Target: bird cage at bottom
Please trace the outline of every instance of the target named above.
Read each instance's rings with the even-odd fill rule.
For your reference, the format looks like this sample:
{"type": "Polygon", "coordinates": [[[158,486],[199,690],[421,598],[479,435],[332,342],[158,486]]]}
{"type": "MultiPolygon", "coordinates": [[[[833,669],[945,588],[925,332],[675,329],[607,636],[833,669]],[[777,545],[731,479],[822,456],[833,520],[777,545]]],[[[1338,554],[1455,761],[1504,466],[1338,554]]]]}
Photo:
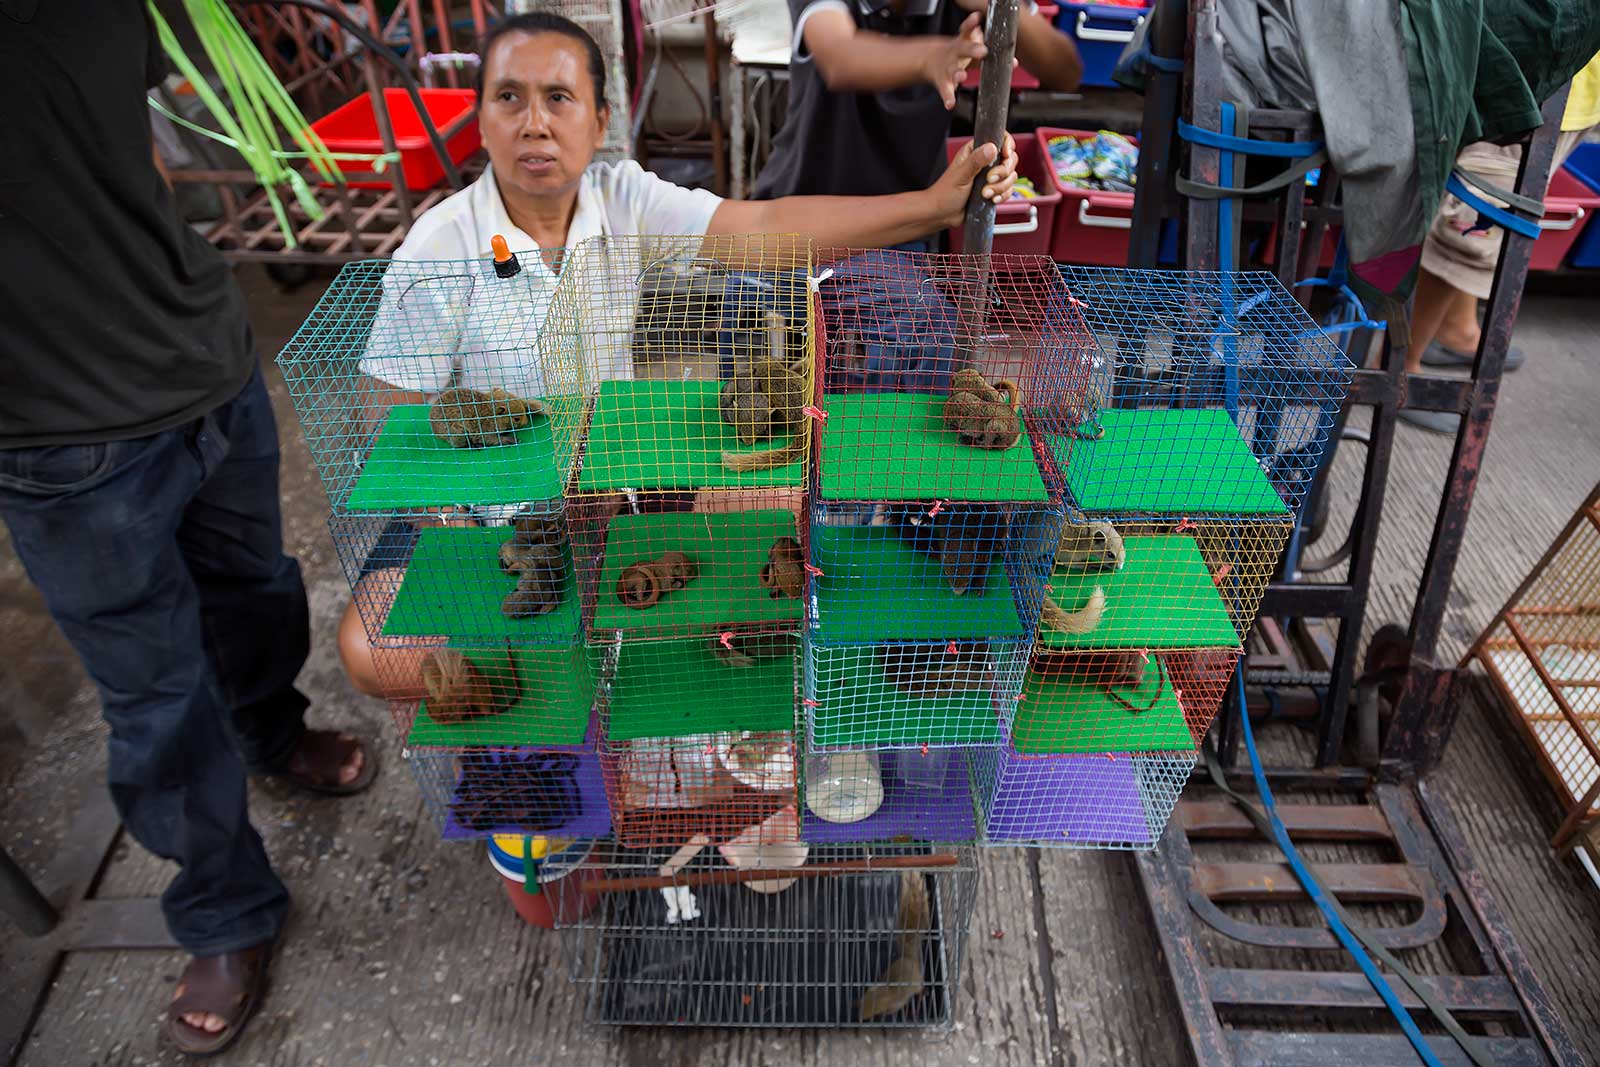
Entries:
{"type": "Polygon", "coordinates": [[[678,849],[628,849],[607,841],[596,849],[585,891],[599,894],[600,904],[560,930],[572,980],[587,988],[586,1013],[591,1023],[649,1026],[947,1028],[954,1022],[962,962],[975,905],[978,871],[973,847],[807,845],[797,842],[706,845],[694,838],[678,849]]]}

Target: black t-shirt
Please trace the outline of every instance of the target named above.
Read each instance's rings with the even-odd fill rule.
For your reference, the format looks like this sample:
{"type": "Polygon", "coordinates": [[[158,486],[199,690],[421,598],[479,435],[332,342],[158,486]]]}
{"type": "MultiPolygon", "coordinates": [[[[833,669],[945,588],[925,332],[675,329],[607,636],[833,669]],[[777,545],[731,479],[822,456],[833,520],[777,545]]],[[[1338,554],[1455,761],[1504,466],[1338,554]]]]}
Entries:
{"type": "Polygon", "coordinates": [[[154,165],[146,91],[165,70],[164,56],[140,0],[0,0],[0,448],[113,440],[147,435],[199,417],[237,393],[247,381],[254,361],[242,297],[222,257],[178,217],[173,196],[154,165]]]}
{"type": "MultiPolygon", "coordinates": [[[[945,170],[950,117],[933,85],[925,84],[875,93],[835,93],[829,90],[797,34],[791,62],[788,113],[754,189],[754,199],[769,199],[792,195],[882,195],[923,189],[945,170]]],[[[855,0],[788,0],[797,28],[810,10],[847,8],[859,29],[897,36],[954,35],[966,14],[951,0],[940,0],[929,16],[901,16],[884,7],[867,14],[855,0]]]]}

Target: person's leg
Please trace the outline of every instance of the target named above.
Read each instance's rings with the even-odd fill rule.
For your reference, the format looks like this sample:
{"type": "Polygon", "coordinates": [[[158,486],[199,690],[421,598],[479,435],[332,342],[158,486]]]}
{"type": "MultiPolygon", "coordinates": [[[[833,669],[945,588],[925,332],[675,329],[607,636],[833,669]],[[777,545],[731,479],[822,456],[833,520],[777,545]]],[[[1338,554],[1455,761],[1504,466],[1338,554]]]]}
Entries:
{"type": "Polygon", "coordinates": [[[1419,270],[1411,322],[1410,347],[1407,353],[1406,367],[1407,373],[1420,373],[1422,369],[1422,353],[1427,349],[1461,296],[1467,296],[1448,282],[1425,269],[1419,270]]]}
{"type": "Polygon", "coordinates": [[[247,816],[244,769],[228,733],[223,697],[205,656],[200,597],[177,545],[177,530],[184,509],[201,482],[192,426],[145,438],[105,444],[0,451],[0,510],[20,559],[99,690],[110,731],[108,780],[112,795],[127,831],[149,851],[180,865],[161,902],[173,938],[195,956],[216,956],[273,941],[283,925],[289,898],[247,816]]]}

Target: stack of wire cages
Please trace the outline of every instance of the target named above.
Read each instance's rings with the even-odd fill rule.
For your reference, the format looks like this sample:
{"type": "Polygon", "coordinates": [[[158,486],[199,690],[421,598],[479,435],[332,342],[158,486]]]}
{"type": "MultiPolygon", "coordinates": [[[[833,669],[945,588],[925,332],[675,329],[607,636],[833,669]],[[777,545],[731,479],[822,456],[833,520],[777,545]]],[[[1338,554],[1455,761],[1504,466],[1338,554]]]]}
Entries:
{"type": "Polygon", "coordinates": [[[1067,517],[1053,557],[1047,594],[1023,687],[996,763],[987,819],[989,841],[1024,841],[1068,847],[1149,849],[1157,842],[1198,755],[1198,747],[1219,708],[1350,381],[1349,360],[1272,275],[1064,268],[1063,277],[1097,342],[1088,418],[1046,443],[1064,470],[1067,517]]]}
{"type": "Polygon", "coordinates": [[[593,839],[611,831],[592,713],[598,666],[581,629],[577,576],[553,426],[559,411],[540,354],[537,335],[554,289],[554,277],[534,251],[505,262],[358,262],[345,266],[279,359],[331,503],[329,526],[371,650],[372,665],[430,809],[448,839],[509,833],[593,839]]]}
{"type": "Polygon", "coordinates": [[[803,770],[802,837],[817,844],[905,840],[960,842],[981,840],[994,766],[1021,687],[1063,513],[1063,466],[1047,442],[1066,435],[1086,414],[1093,342],[1053,263],[1041,256],[939,256],[889,251],[827,253],[819,291],[822,355],[819,365],[819,438],[813,484],[805,713],[807,752],[803,770]]]}

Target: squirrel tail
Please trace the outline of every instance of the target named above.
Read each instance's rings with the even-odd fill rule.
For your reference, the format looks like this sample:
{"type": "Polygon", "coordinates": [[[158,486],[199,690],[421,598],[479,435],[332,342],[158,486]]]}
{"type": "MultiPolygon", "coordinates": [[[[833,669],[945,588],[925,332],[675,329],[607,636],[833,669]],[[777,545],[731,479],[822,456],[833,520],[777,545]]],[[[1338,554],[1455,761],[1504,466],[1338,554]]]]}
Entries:
{"type": "Polygon", "coordinates": [[[780,448],[755,452],[740,452],[724,451],[722,455],[723,466],[728,470],[738,472],[764,470],[786,465],[806,456],[807,444],[805,435],[797,433],[788,444],[780,448]]]}
{"type": "Polygon", "coordinates": [[[1041,619],[1042,625],[1049,629],[1068,634],[1085,634],[1093,631],[1100,623],[1105,607],[1105,595],[1102,587],[1097,586],[1084,607],[1074,612],[1066,612],[1049,595],[1045,598],[1041,619]]]}

